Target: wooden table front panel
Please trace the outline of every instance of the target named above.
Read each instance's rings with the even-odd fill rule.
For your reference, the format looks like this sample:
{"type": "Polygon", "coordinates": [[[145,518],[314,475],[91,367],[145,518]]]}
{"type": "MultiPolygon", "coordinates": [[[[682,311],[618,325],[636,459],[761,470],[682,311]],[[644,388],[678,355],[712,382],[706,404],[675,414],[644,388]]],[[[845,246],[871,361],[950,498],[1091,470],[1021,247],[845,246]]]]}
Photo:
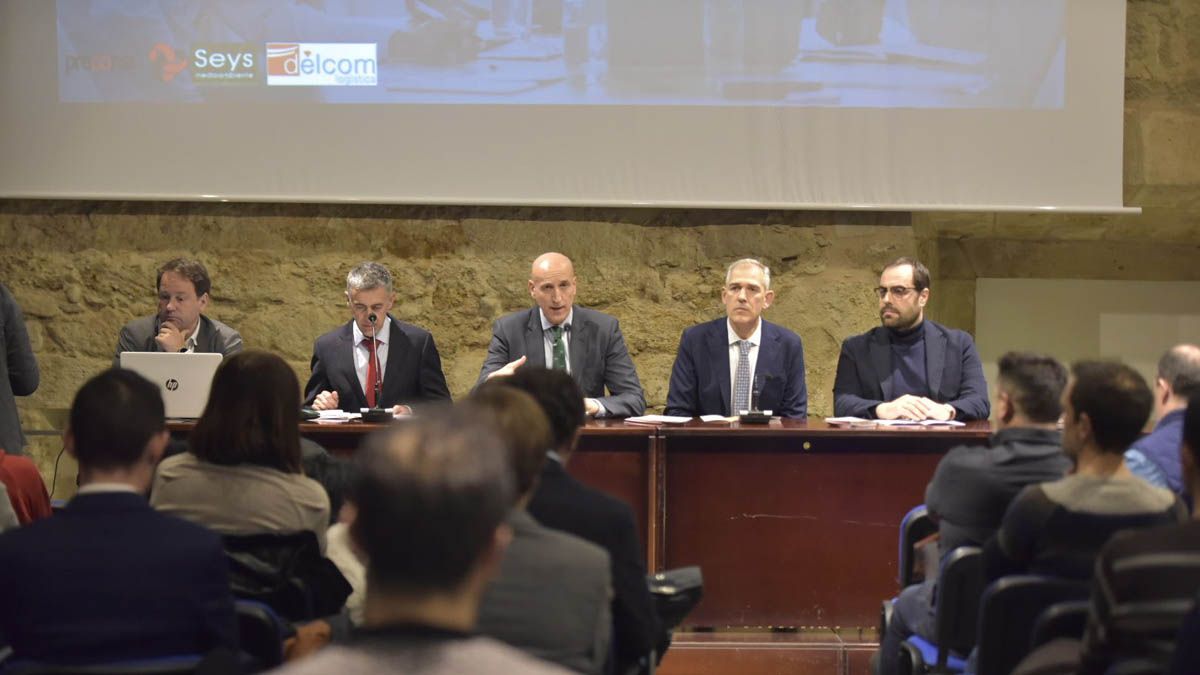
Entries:
{"type": "Polygon", "coordinates": [[[986,433],[940,434],[936,432],[832,433],[827,429],[724,430],[720,432],[663,428],[664,513],[662,561],[666,568],[700,564],[705,580],[705,598],[685,621],[689,626],[876,626],[880,601],[895,594],[898,521],[909,508],[924,501],[924,488],[944,451],[966,440],[981,440],[986,433]]]}
{"type": "Polygon", "coordinates": [[[654,454],[657,430],[653,427],[626,425],[618,421],[607,422],[593,421],[583,430],[578,447],[567,466],[568,472],[583,483],[609,494],[629,504],[633,510],[642,550],[647,555],[648,567],[652,569],[655,551],[652,534],[658,532],[654,514],[657,510],[656,487],[654,480],[654,454]]]}

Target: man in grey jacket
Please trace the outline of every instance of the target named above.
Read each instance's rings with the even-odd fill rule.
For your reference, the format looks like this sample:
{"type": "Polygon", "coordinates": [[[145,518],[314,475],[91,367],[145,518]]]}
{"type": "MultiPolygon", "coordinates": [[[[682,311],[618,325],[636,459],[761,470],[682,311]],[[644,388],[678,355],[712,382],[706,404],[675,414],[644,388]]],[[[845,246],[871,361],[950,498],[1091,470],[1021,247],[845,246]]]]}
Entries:
{"type": "Polygon", "coordinates": [[[607,314],[575,305],[576,279],[572,261],[560,253],[550,252],[540,255],[533,263],[527,288],[537,307],[511,313],[497,319],[478,383],[496,376],[508,375],[527,363],[531,366],[551,368],[566,371],[575,379],[585,395],[585,408],[588,415],[620,417],[642,415],[645,410],[644,393],[617,320],[607,314]]]}
{"type": "Polygon", "coordinates": [[[156,281],[158,307],[157,314],[132,320],[122,328],[112,366],[119,367],[121,353],[128,351],[220,353],[225,356],[240,352],[243,347],[242,338],[238,332],[225,324],[202,315],[210,301],[211,280],[205,267],[197,260],[175,258],[158,269],[156,281]]]}
{"type": "Polygon", "coordinates": [[[36,390],[39,384],[39,368],[33,353],[21,310],[7,288],[0,283],[0,350],[5,356],[0,362],[0,448],[12,454],[22,454],[26,441],[21,430],[14,396],[28,396],[36,390]]]}

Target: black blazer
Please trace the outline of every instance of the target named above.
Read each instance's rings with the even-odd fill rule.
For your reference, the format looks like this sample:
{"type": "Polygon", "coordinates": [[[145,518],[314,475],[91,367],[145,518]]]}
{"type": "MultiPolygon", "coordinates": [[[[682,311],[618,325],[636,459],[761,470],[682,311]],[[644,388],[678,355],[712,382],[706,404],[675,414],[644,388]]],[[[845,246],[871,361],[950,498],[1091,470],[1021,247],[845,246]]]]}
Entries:
{"type": "MultiPolygon", "coordinates": [[[[933,399],[940,403],[948,403],[956,409],[956,419],[962,421],[986,419],[990,413],[988,391],[979,356],[971,336],[963,331],[948,328],[927,319],[924,320],[927,381],[933,399]]],[[[880,403],[893,400],[891,350],[887,328],[880,326],[860,335],[847,338],[842,344],[834,386],[836,416],[874,417],[874,407],[880,403]]]]}
{"type": "Polygon", "coordinates": [[[616,672],[622,673],[656,647],[661,655],[668,643],[668,636],[660,628],[649,591],[644,556],[640,546],[632,510],[627,504],[602,492],[586,486],[570,476],[561,463],[554,459],[547,459],[539,483],[527,508],[528,512],[544,526],[569,533],[598,545],[609,552],[613,590],[612,609],[616,672]]]}
{"type": "Polygon", "coordinates": [[[21,429],[14,396],[28,396],[36,390],[39,384],[40,374],[20,308],[6,287],[0,283],[0,448],[14,455],[23,454],[25,439],[21,429]]]}
{"type": "MultiPolygon", "coordinates": [[[[670,415],[699,416],[709,414],[731,415],[731,391],[727,318],[723,318],[688,328],[683,332],[671,376],[665,413],[670,415]]],[[[754,374],[761,383],[758,408],[782,417],[803,418],[807,413],[807,398],[803,349],[800,337],[794,332],[763,320],[759,352],[754,374]]]]}
{"type": "Polygon", "coordinates": [[[9,641],[16,657],[58,663],[99,663],[182,654],[203,654],[217,647],[237,648],[237,629],[224,552],[217,535],[197,525],[153,510],[141,495],[119,492],[76,495],[62,513],[3,534],[0,546],[0,631],[9,641]]]}
{"type": "MultiPolygon", "coordinates": [[[[381,407],[403,404],[413,406],[426,401],[447,401],[451,398],[442,368],[439,354],[432,336],[428,331],[414,325],[398,321],[389,315],[391,322],[386,366],[384,370],[381,407]]],[[[310,378],[306,386],[306,405],[310,405],[321,391],[337,391],[341,409],[348,412],[358,412],[368,404],[354,366],[353,353],[354,345],[352,321],[318,338],[314,343],[310,378]]]]}

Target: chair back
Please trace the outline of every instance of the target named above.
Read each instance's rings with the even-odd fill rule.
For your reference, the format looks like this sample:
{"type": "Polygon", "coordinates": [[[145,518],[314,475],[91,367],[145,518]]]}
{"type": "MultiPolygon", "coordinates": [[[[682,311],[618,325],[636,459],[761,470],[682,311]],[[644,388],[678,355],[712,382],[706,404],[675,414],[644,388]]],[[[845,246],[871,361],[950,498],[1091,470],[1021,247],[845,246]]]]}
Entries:
{"type": "Polygon", "coordinates": [[[1032,575],[1016,575],[998,579],[985,589],[980,602],[978,621],[978,660],[977,675],[1008,675],[1029,651],[1035,622],[1045,609],[1058,602],[1087,599],[1089,591],[1087,582],[1032,575]]]}
{"type": "Polygon", "coordinates": [[[231,586],[235,598],[263,602],[287,621],[306,621],[340,612],[352,589],[334,563],[321,554],[315,534],[308,530],[289,534],[226,535],[222,537],[228,563],[231,586]]]}
{"type": "Polygon", "coordinates": [[[961,546],[948,553],[942,563],[937,586],[936,617],[936,630],[938,650],[937,668],[945,669],[951,651],[965,656],[975,646],[977,621],[980,599],[984,585],[982,549],[972,546],[961,546]]]}
{"type": "Polygon", "coordinates": [[[235,607],[239,631],[239,644],[241,651],[253,660],[248,669],[253,672],[269,670],[280,665],[283,660],[283,640],[290,629],[270,607],[264,603],[247,600],[236,600],[235,607]]]}
{"type": "Polygon", "coordinates": [[[900,524],[898,560],[898,585],[902,589],[914,583],[913,575],[916,543],[938,531],[937,525],[929,514],[926,506],[922,504],[911,509],[902,519],[900,524]]]}

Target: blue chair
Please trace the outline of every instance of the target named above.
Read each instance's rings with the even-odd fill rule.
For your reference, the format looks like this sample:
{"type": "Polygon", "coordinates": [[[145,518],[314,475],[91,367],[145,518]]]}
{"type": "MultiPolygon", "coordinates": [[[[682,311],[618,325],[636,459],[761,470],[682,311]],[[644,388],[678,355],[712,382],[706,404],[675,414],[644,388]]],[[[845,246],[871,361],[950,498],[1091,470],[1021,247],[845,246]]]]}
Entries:
{"type": "Polygon", "coordinates": [[[254,673],[266,671],[278,666],[283,662],[283,640],[294,633],[294,629],[286,623],[265,603],[249,600],[235,600],[235,610],[238,626],[240,648],[244,656],[242,665],[246,672],[254,673]]]}
{"type": "Polygon", "coordinates": [[[935,625],[936,643],[914,635],[902,643],[899,666],[902,673],[960,673],[965,670],[966,656],[976,643],[976,619],[984,583],[982,553],[979,547],[963,546],[950,551],[942,562],[937,584],[937,601],[935,625]]]}
{"type": "Polygon", "coordinates": [[[902,519],[900,526],[898,559],[898,582],[901,590],[914,583],[915,551],[916,543],[938,531],[937,525],[933,520],[926,507],[923,503],[911,509],[902,519]]]}
{"type": "Polygon", "coordinates": [[[205,660],[205,656],[192,654],[171,656],[111,663],[82,665],[65,665],[23,660],[19,659],[5,662],[0,669],[1,675],[190,675],[196,672],[205,660]]]}

